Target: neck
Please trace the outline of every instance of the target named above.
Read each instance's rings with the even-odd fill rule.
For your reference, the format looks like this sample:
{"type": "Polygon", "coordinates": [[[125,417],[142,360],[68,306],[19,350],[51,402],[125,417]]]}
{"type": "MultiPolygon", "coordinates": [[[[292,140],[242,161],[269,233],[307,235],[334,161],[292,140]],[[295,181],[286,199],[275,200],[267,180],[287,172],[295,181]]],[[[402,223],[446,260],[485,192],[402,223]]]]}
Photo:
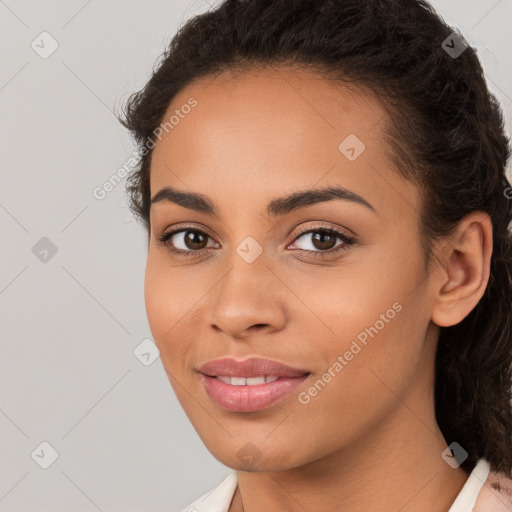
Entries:
{"type": "MultiPolygon", "coordinates": [[[[256,512],[262,510],[271,510],[277,512],[323,512],[327,510],[342,510],[346,512],[366,512],[371,509],[386,512],[447,512],[469,476],[462,468],[452,469],[440,455],[446,448],[446,442],[437,427],[426,426],[415,417],[415,422],[401,423],[402,429],[391,429],[379,429],[378,435],[370,434],[371,438],[308,465],[283,471],[255,473],[238,471],[238,487],[229,512],[256,512]]],[[[398,422],[402,415],[397,415],[398,422]]]]}

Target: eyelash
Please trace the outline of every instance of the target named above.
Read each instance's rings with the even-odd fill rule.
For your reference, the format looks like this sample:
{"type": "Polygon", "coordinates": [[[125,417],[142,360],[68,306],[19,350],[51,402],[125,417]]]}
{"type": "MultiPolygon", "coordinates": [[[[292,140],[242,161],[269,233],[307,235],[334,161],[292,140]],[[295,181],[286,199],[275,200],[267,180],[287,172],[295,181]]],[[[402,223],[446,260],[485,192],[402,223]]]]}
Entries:
{"type": "MultiPolygon", "coordinates": [[[[333,228],[325,226],[319,226],[317,227],[300,229],[291,243],[296,242],[301,236],[310,233],[315,233],[319,232],[333,235],[341,239],[343,243],[331,249],[311,251],[306,249],[293,249],[300,252],[314,253],[309,256],[315,258],[322,258],[328,256],[332,256],[342,251],[347,251],[356,243],[355,239],[333,228]]],[[[193,250],[185,250],[173,248],[169,241],[172,236],[181,232],[185,232],[190,231],[200,233],[211,239],[210,235],[204,231],[190,226],[186,226],[163,234],[156,240],[161,244],[165,246],[168,251],[181,257],[190,257],[192,254],[197,255],[205,252],[209,249],[193,250]]]]}

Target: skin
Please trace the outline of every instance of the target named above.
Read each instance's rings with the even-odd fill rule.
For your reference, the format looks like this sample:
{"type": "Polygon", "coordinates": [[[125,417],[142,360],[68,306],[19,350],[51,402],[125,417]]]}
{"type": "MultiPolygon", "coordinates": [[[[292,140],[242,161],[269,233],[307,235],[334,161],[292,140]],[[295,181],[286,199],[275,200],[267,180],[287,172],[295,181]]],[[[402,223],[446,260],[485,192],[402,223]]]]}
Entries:
{"type": "MultiPolygon", "coordinates": [[[[241,73],[226,72],[188,84],[170,103],[166,119],[193,95],[199,104],[157,143],[153,154],[150,185],[152,198],[163,186],[208,195],[220,211],[215,217],[168,202],[155,203],[151,209],[151,229],[145,278],[145,300],[150,327],[177,398],[207,448],[221,463],[238,470],[238,485],[229,512],[285,511],[404,512],[447,512],[469,475],[459,467],[453,470],[440,456],[447,446],[435,419],[433,391],[434,357],[440,327],[457,324],[475,307],[487,286],[492,248],[492,226],[488,215],[476,211],[461,221],[453,238],[438,244],[432,269],[425,270],[418,232],[420,191],[394,171],[383,136],[388,118],[380,103],[362,87],[347,89],[303,68],[278,67],[241,73]],[[206,393],[196,369],[207,360],[222,357],[267,357],[313,373],[298,391],[266,410],[249,413],[228,412],[218,407],[206,393]],[[276,218],[267,216],[265,207],[274,198],[329,185],[341,185],[362,196],[376,211],[346,200],[324,201],[276,218]],[[372,325],[396,302],[403,307],[308,404],[299,403],[297,393],[308,390],[349,347],[357,335],[372,325]],[[164,233],[184,226],[205,231],[202,256],[178,257],[155,240],[164,233]],[[298,235],[298,227],[318,228],[319,224],[356,237],[357,243],[345,251],[315,259],[312,255],[344,243],[336,237],[329,246],[314,245],[313,234],[298,235]],[[355,161],[349,161],[337,147],[350,134],[356,134],[367,148],[355,161]],[[250,235],[264,250],[250,265],[235,250],[250,235]],[[252,461],[237,457],[249,441],[261,454],[252,461]]],[[[192,250],[178,234],[171,239],[177,249],[192,250]]]]}

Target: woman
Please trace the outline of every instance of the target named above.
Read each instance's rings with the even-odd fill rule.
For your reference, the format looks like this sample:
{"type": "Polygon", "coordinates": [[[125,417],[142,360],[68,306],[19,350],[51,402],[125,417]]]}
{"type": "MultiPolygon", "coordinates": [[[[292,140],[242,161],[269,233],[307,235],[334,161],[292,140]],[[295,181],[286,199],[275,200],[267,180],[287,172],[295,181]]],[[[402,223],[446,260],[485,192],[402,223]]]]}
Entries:
{"type": "Polygon", "coordinates": [[[497,101],[488,91],[475,51],[436,15],[427,2],[412,0],[226,0],[213,10],[190,20],[176,35],[145,88],[130,98],[121,122],[133,133],[140,151],[140,160],[128,183],[132,209],[149,234],[144,296],[150,327],[177,398],[210,453],[233,471],[213,490],[195,501],[186,511],[359,511],[449,512],[512,510],[512,495],[506,491],[512,477],[511,332],[512,273],[511,192],[504,170],[510,151],[497,101]]]}

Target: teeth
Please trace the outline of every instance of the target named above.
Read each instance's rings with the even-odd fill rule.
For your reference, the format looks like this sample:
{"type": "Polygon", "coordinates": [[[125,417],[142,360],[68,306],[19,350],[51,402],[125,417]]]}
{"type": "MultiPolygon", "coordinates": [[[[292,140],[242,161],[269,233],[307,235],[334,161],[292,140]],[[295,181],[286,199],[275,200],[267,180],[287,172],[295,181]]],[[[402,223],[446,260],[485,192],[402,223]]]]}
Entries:
{"type": "Polygon", "coordinates": [[[246,384],[250,386],[251,385],[260,385],[265,383],[265,377],[261,376],[260,377],[256,377],[246,378],[246,384]]]}
{"type": "Polygon", "coordinates": [[[247,386],[261,385],[267,383],[276,381],[280,377],[274,376],[268,376],[252,377],[248,378],[242,377],[217,376],[216,378],[227,384],[238,386],[242,386],[249,385],[247,386]]]}

